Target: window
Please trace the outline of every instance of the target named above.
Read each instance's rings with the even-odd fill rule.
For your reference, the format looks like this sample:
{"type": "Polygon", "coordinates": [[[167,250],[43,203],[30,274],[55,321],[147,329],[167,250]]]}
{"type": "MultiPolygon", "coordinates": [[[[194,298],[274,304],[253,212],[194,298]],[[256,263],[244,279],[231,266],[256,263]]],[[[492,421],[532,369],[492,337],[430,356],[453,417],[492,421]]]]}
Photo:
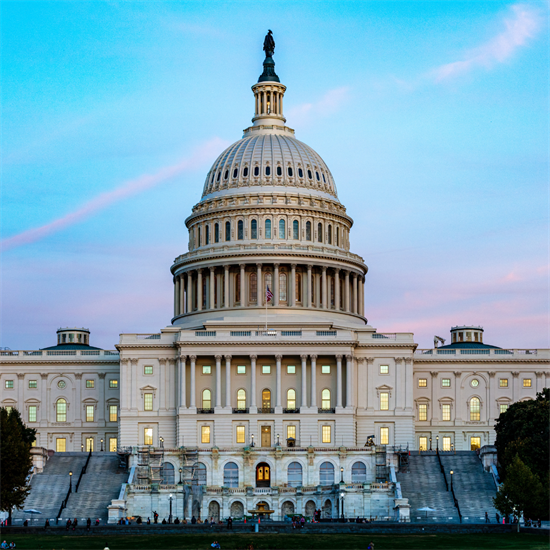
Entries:
{"type": "Polygon", "coordinates": [[[319,171],[318,173],[317,171],[315,172],[317,181],[320,181],[319,171]]]}
{"type": "Polygon", "coordinates": [[[322,224],[320,223],[318,223],[317,234],[317,239],[319,243],[322,243],[323,241],[323,233],[322,224]]]}
{"type": "Polygon", "coordinates": [[[118,409],[117,405],[110,405],[109,408],[109,421],[112,422],[117,422],[118,418],[118,417],[117,413],[118,409]]]}
{"type": "Polygon", "coordinates": [[[290,365],[288,366],[287,367],[287,374],[295,374],[296,372],[296,366],[292,366],[290,365]]]}
{"type": "Polygon", "coordinates": [[[57,388],[64,389],[66,386],[66,382],[64,380],[60,380],[57,385],[59,387],[57,388]]]}
{"type": "Polygon", "coordinates": [[[152,375],[153,373],[153,366],[144,366],[144,374],[147,375],[152,375]]]}
{"type": "Polygon", "coordinates": [[[331,396],[330,391],[329,389],[326,389],[322,390],[322,409],[330,409],[331,407],[331,396]]]}
{"type": "Polygon", "coordinates": [[[422,451],[427,451],[428,449],[427,445],[428,443],[428,438],[423,436],[419,438],[419,450],[422,451]]]}
{"type": "Polygon", "coordinates": [[[66,438],[57,438],[56,441],[56,452],[66,452],[66,438]]]}
{"type": "Polygon", "coordinates": [[[389,374],[389,366],[387,365],[380,365],[380,374],[389,374]]]}
{"type": "Polygon", "coordinates": [[[281,166],[277,166],[276,170],[277,176],[282,176],[282,168],[281,166]]]}
{"type": "Polygon", "coordinates": [[[471,382],[471,386],[474,387],[474,388],[479,386],[479,380],[475,379],[474,378],[471,382]]]}
{"type": "Polygon", "coordinates": [[[205,227],[205,243],[206,245],[210,244],[210,225],[207,224],[205,227]]]}
{"type": "Polygon", "coordinates": [[[381,427],[380,430],[380,444],[383,445],[388,445],[389,443],[389,428],[385,427],[381,427]]]}
{"type": "Polygon", "coordinates": [[[442,383],[442,387],[451,387],[451,380],[448,378],[443,378],[441,382],[442,383]]]}
{"type": "Polygon", "coordinates": [[[294,389],[291,389],[287,390],[287,408],[290,409],[295,409],[296,407],[296,393],[294,389]]]}
{"type": "Polygon", "coordinates": [[[147,411],[152,411],[153,409],[153,394],[151,393],[145,393],[144,396],[144,410],[147,411]]]}
{"type": "Polygon", "coordinates": [[[202,373],[205,375],[210,375],[211,373],[211,366],[204,365],[202,368],[202,373]]]}
{"type": "Polygon", "coordinates": [[[243,173],[243,177],[248,177],[248,174],[249,170],[247,166],[245,168],[244,166],[243,173]]]}
{"type": "Polygon", "coordinates": [[[262,374],[270,374],[271,372],[271,367],[269,366],[264,366],[266,365],[262,366],[262,374]]]}
{"type": "Polygon", "coordinates": [[[236,429],[236,443],[240,444],[245,443],[245,427],[243,426],[237,426],[236,429]]]}
{"type": "Polygon", "coordinates": [[[56,421],[59,422],[66,422],[67,420],[67,403],[65,399],[59,399],[56,404],[56,421]]]}
{"type": "Polygon", "coordinates": [[[202,408],[205,409],[210,409],[211,407],[211,392],[209,389],[205,389],[202,393],[202,408]]]}
{"type": "Polygon", "coordinates": [[[239,389],[237,393],[237,408],[240,410],[246,409],[246,391],[243,389],[239,389]]]}
{"type": "Polygon", "coordinates": [[[117,452],[118,446],[118,439],[116,438],[110,437],[109,440],[109,452],[113,453],[117,452]]]}
{"type": "Polygon", "coordinates": [[[291,438],[296,439],[296,426],[294,425],[287,425],[287,439],[291,438]]]}
{"type": "Polygon", "coordinates": [[[443,451],[451,451],[451,437],[448,436],[444,436],[442,440],[443,447],[443,451]]]}
{"type": "Polygon", "coordinates": [[[531,379],[523,379],[523,387],[530,387],[532,386],[532,382],[531,379]]]}
{"type": "Polygon", "coordinates": [[[289,487],[297,487],[302,486],[302,465],[298,462],[291,462],[288,467],[288,479],[287,477],[289,487]]]}
{"type": "Polygon", "coordinates": [[[450,421],[451,419],[451,405],[449,404],[443,404],[442,407],[442,420],[445,421],[450,421]]]}
{"type": "Polygon", "coordinates": [[[292,167],[289,166],[287,170],[288,176],[291,177],[293,176],[293,171],[292,167]]]}
{"type": "Polygon", "coordinates": [[[327,235],[327,244],[332,244],[332,226],[330,225],[328,226],[327,235]]]}
{"type": "Polygon", "coordinates": [[[145,428],[144,431],[144,445],[153,445],[153,429],[151,428],[145,428]]]}
{"type": "Polygon", "coordinates": [[[233,172],[233,178],[237,178],[238,176],[238,168],[235,168],[233,172]]]}
{"type": "Polygon", "coordinates": [[[480,449],[481,438],[479,437],[471,437],[470,440],[470,446],[472,451],[474,451],[480,449]]]}
{"type": "Polygon", "coordinates": [[[308,221],[306,223],[306,239],[307,241],[311,241],[312,240],[311,231],[311,223],[312,222],[308,221]]]}
{"type": "Polygon", "coordinates": [[[256,239],[258,238],[257,233],[257,220],[253,219],[251,222],[251,239],[256,239]]]}
{"type": "Polygon", "coordinates": [[[109,379],[109,388],[114,389],[118,388],[118,380],[111,379],[110,381],[109,379]]]}
{"type": "Polygon", "coordinates": [[[427,419],[427,404],[419,404],[418,407],[419,417],[419,421],[426,421],[427,419]]]}
{"type": "Polygon", "coordinates": [[[205,486],[207,483],[207,470],[206,466],[202,463],[198,463],[197,465],[196,472],[196,482],[195,479],[193,484],[195,484],[201,486],[205,486]]]}
{"type": "Polygon", "coordinates": [[[271,221],[270,219],[266,219],[265,222],[264,227],[265,225],[265,237],[266,239],[270,239],[272,238],[271,233],[271,221]]]}
{"type": "Polygon", "coordinates": [[[286,220],[283,219],[279,220],[279,237],[280,239],[284,239],[286,235],[285,221],[286,220]]]}
{"type": "Polygon", "coordinates": [[[427,379],[421,378],[422,379],[418,379],[418,387],[427,387],[427,379]]]}
{"type": "Polygon", "coordinates": [[[237,366],[237,374],[246,374],[246,366],[237,366]]]}
{"type": "Polygon", "coordinates": [[[238,223],[238,229],[237,236],[238,240],[243,240],[244,238],[244,231],[243,229],[244,225],[242,220],[239,220],[238,223]]]}
{"type": "Polygon", "coordinates": [[[271,169],[269,165],[267,167],[266,165],[265,172],[266,176],[270,176],[271,172],[271,169]]]}
{"type": "Polygon", "coordinates": [[[5,383],[5,388],[8,389],[13,389],[14,387],[14,381],[12,380],[6,380],[5,383]]]}
{"type": "Polygon", "coordinates": [[[214,242],[217,243],[219,242],[219,225],[217,222],[214,226],[214,242]]]}
{"type": "Polygon", "coordinates": [[[259,166],[255,166],[254,169],[254,176],[259,176],[259,166]]]}
{"type": "Polygon", "coordinates": [[[257,273],[252,272],[250,275],[249,294],[249,298],[250,302],[257,302],[258,300],[257,287],[257,273]]]}
{"type": "Polygon", "coordinates": [[[389,393],[387,392],[381,392],[380,395],[380,410],[389,410],[389,393]]]}
{"type": "Polygon", "coordinates": [[[31,422],[36,422],[37,420],[37,406],[31,405],[28,409],[28,421],[31,422]]]}
{"type": "Polygon", "coordinates": [[[509,405],[507,404],[500,404],[499,407],[500,414],[505,413],[508,409],[509,405]]]}
{"type": "Polygon", "coordinates": [[[293,239],[295,240],[299,240],[299,222],[296,220],[294,220],[293,223],[293,239]]]}
{"type": "Polygon", "coordinates": [[[94,440],[92,437],[88,437],[87,439],[86,437],[85,444],[86,452],[93,452],[94,448],[94,440]]]}
{"type": "Polygon", "coordinates": [[[321,373],[324,374],[330,374],[330,365],[323,365],[321,368],[321,373]]]}
{"type": "Polygon", "coordinates": [[[93,422],[94,420],[94,405],[87,405],[86,408],[86,422],[93,422]]]}
{"type": "Polygon", "coordinates": [[[235,302],[240,303],[241,299],[241,298],[240,291],[241,293],[240,283],[241,279],[240,278],[240,273],[237,273],[235,277],[235,302]]]}
{"type": "Polygon", "coordinates": [[[322,443],[331,443],[331,426],[329,425],[326,425],[322,426],[322,443]]]}
{"type": "Polygon", "coordinates": [[[200,247],[202,243],[202,238],[201,227],[198,227],[198,247],[200,247]]]}
{"type": "Polygon", "coordinates": [[[228,179],[229,175],[229,170],[226,169],[226,170],[224,174],[224,179],[228,179]]]}
{"type": "Polygon", "coordinates": [[[238,487],[239,481],[239,473],[237,464],[233,462],[228,462],[224,467],[224,478],[223,483],[224,487],[234,488],[238,487]]]}
{"type": "Polygon", "coordinates": [[[508,386],[508,379],[500,379],[499,382],[499,387],[503,388],[507,388],[508,386]]]}
{"type": "Polygon", "coordinates": [[[37,388],[37,380],[29,380],[28,385],[29,388],[32,389],[37,388]]]}
{"type": "Polygon", "coordinates": [[[476,397],[472,397],[470,401],[470,421],[480,421],[480,402],[479,398],[476,397]]]}
{"type": "Polygon", "coordinates": [[[366,465],[362,462],[355,462],[352,466],[352,470],[351,479],[352,483],[366,483],[366,465]]]}
{"type": "Polygon", "coordinates": [[[307,170],[308,178],[311,179],[312,179],[312,173],[310,169],[307,170]]]}
{"type": "Polygon", "coordinates": [[[281,302],[287,301],[287,277],[286,273],[283,272],[279,274],[279,298],[281,302]]]}
{"type": "Polygon", "coordinates": [[[298,174],[300,178],[303,178],[303,172],[302,168],[299,168],[298,170],[298,174]]]}
{"type": "Polygon", "coordinates": [[[231,224],[228,220],[225,224],[225,241],[227,241],[227,242],[231,240],[231,224]]]}
{"type": "Polygon", "coordinates": [[[201,443],[204,444],[209,444],[210,442],[210,436],[211,430],[210,426],[201,426],[201,443]]]}
{"type": "Polygon", "coordinates": [[[328,462],[323,462],[320,466],[320,485],[324,486],[333,485],[334,483],[334,467],[332,463],[328,462]]]}

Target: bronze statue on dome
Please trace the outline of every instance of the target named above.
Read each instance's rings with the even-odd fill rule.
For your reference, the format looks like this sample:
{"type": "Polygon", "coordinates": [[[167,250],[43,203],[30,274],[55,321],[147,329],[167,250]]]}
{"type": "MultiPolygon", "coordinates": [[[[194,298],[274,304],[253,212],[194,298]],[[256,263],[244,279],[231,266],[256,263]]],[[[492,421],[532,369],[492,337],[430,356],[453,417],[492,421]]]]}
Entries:
{"type": "Polygon", "coordinates": [[[272,31],[268,29],[268,33],[266,36],[264,40],[263,49],[265,51],[266,57],[270,57],[274,54],[275,44],[272,31]]]}

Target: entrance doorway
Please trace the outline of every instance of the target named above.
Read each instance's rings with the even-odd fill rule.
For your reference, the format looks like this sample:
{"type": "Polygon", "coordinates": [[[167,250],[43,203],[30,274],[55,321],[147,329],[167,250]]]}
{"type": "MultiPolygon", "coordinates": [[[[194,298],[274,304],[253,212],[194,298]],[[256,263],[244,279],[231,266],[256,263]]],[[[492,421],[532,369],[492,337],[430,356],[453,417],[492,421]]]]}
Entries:
{"type": "Polygon", "coordinates": [[[261,429],[261,447],[271,447],[271,426],[262,426],[261,429]]]}
{"type": "Polygon", "coordinates": [[[270,487],[270,466],[265,463],[260,463],[256,468],[256,487],[270,487]]]}

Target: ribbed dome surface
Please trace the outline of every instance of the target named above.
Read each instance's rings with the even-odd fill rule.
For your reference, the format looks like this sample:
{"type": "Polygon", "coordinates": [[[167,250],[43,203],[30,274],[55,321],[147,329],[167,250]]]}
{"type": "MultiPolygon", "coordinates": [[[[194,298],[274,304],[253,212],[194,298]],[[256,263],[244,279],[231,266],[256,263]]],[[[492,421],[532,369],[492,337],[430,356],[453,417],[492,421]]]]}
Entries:
{"type": "Polygon", "coordinates": [[[203,197],[220,190],[234,188],[262,186],[286,186],[324,192],[337,198],[336,186],[329,169],[321,157],[311,148],[289,134],[273,133],[260,133],[256,135],[247,135],[226,149],[217,159],[208,173],[204,187],[203,197]]]}

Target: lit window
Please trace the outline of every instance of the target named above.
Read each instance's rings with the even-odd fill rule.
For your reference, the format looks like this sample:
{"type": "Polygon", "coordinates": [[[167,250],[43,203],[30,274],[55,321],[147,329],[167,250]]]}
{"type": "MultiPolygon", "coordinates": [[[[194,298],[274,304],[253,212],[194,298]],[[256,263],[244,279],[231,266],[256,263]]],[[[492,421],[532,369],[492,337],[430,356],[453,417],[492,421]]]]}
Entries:
{"type": "Polygon", "coordinates": [[[7,413],[10,414],[12,410],[12,407],[10,406],[6,406],[5,408],[7,413]]]}
{"type": "Polygon", "coordinates": [[[500,414],[505,413],[508,409],[509,405],[507,404],[500,404],[499,406],[500,414]]]}
{"type": "Polygon", "coordinates": [[[36,439],[34,439],[31,444],[32,447],[36,447],[37,446],[37,442],[36,439]]]}
{"type": "Polygon", "coordinates": [[[210,443],[210,426],[202,426],[201,429],[201,443],[206,444],[210,443]]]}
{"type": "Polygon", "coordinates": [[[117,422],[117,413],[118,409],[117,405],[110,405],[109,408],[109,421],[112,422],[117,422]]]}
{"type": "Polygon", "coordinates": [[[28,421],[31,422],[36,422],[37,420],[37,406],[29,406],[28,411],[28,421]]]}
{"type": "Polygon", "coordinates": [[[480,419],[480,402],[479,398],[475,397],[473,397],[470,401],[470,421],[479,421],[480,419]]]}
{"type": "Polygon", "coordinates": [[[291,438],[296,439],[296,426],[292,425],[287,425],[287,439],[291,438]]]}
{"type": "Polygon", "coordinates": [[[324,374],[330,374],[330,365],[323,365],[321,368],[321,373],[324,374]]]}
{"type": "Polygon", "coordinates": [[[427,387],[427,379],[426,379],[420,378],[422,379],[418,379],[418,387],[427,387]]]}
{"type": "Polygon", "coordinates": [[[236,429],[236,442],[239,443],[245,443],[245,427],[243,426],[237,426],[236,429]]]}
{"type": "Polygon", "coordinates": [[[389,366],[387,365],[380,365],[380,374],[389,374],[389,366]]]}
{"type": "Polygon", "coordinates": [[[56,421],[59,422],[66,422],[67,420],[67,404],[65,400],[66,399],[59,399],[56,404],[56,421]]]}
{"type": "Polygon", "coordinates": [[[262,374],[270,374],[271,370],[270,371],[271,367],[269,366],[262,366],[262,374]]]}
{"type": "Polygon", "coordinates": [[[419,438],[419,450],[422,451],[427,451],[428,438],[423,436],[419,438]]]}
{"type": "Polygon", "coordinates": [[[144,374],[147,375],[152,375],[153,373],[153,366],[146,366],[148,365],[144,366],[144,374]]]}
{"type": "Polygon", "coordinates": [[[296,393],[294,389],[289,389],[287,392],[287,408],[290,409],[295,409],[296,407],[296,393]]]}
{"type": "Polygon", "coordinates": [[[481,443],[481,438],[479,437],[472,437],[470,438],[470,442],[471,450],[474,451],[480,449],[481,443]]]}
{"type": "Polygon", "coordinates": [[[145,428],[144,431],[144,445],[153,445],[153,429],[151,428],[145,428]]]}
{"type": "Polygon", "coordinates": [[[449,404],[443,404],[442,407],[442,420],[446,421],[450,421],[451,419],[451,405],[449,404]]]}
{"type": "Polygon", "coordinates": [[[503,388],[507,388],[508,386],[508,379],[500,379],[499,382],[499,387],[503,388]]]}
{"type": "Polygon", "coordinates": [[[451,387],[451,380],[447,378],[443,378],[442,381],[442,387],[451,387]]]}
{"type": "Polygon", "coordinates": [[[381,427],[383,428],[380,428],[380,444],[383,445],[388,445],[389,443],[389,428],[385,427],[381,427]]]}
{"type": "Polygon", "coordinates": [[[56,441],[56,452],[66,452],[66,438],[57,438],[56,441]]]}
{"type": "Polygon", "coordinates": [[[205,389],[202,393],[202,408],[205,409],[210,409],[211,407],[211,392],[209,389],[205,389]]]}
{"type": "Polygon", "coordinates": [[[325,388],[322,392],[322,409],[330,409],[331,407],[331,401],[330,390],[325,388]]]}
{"type": "Polygon", "coordinates": [[[118,439],[116,438],[111,438],[113,437],[109,438],[109,452],[113,452],[111,453],[117,452],[118,444],[118,439]]]}
{"type": "Polygon", "coordinates": [[[14,381],[12,380],[6,380],[5,383],[5,388],[8,389],[13,389],[14,387],[14,381]]]}
{"type": "Polygon", "coordinates": [[[87,437],[85,441],[86,445],[86,452],[93,452],[94,448],[94,439],[91,437],[88,438],[87,437]]]}
{"type": "Polygon", "coordinates": [[[418,405],[419,417],[419,421],[426,421],[427,419],[427,404],[420,404],[418,405]]]}
{"type": "Polygon", "coordinates": [[[471,386],[474,387],[474,388],[479,386],[479,380],[475,379],[474,378],[471,382],[471,386]]]}
{"type": "Polygon", "coordinates": [[[266,389],[262,391],[262,408],[265,409],[270,409],[271,407],[271,391],[266,389]]]}
{"type": "Polygon", "coordinates": [[[389,410],[389,393],[387,392],[381,392],[380,395],[380,410],[389,410]]]}
{"type": "Polygon", "coordinates": [[[117,389],[118,387],[118,380],[111,379],[110,381],[109,379],[109,388],[113,389],[117,389]]]}
{"type": "Polygon", "coordinates": [[[86,422],[93,422],[94,420],[94,406],[92,405],[87,405],[86,408],[86,422]]]}
{"type": "Polygon", "coordinates": [[[211,366],[203,366],[202,369],[202,373],[208,375],[212,374],[211,373],[211,366]]]}
{"type": "Polygon", "coordinates": [[[322,426],[322,443],[331,443],[331,426],[329,425],[324,425],[326,426],[322,426]]]}
{"type": "Polygon", "coordinates": [[[32,389],[35,388],[37,388],[37,380],[29,380],[28,387],[32,389]]]}
{"type": "Polygon", "coordinates": [[[443,439],[443,451],[451,451],[451,437],[447,436],[444,436],[443,439]]]}
{"type": "Polygon", "coordinates": [[[95,381],[93,380],[86,380],[86,388],[89,389],[93,389],[95,386],[95,381]]]}
{"type": "Polygon", "coordinates": [[[531,379],[523,379],[523,387],[530,387],[532,386],[532,382],[531,379]]]}
{"type": "Polygon", "coordinates": [[[244,389],[240,389],[237,393],[237,408],[240,410],[246,409],[246,392],[244,389]]]}
{"type": "Polygon", "coordinates": [[[147,411],[152,411],[153,409],[153,394],[151,393],[145,393],[144,396],[144,410],[147,411]]]}
{"type": "Polygon", "coordinates": [[[237,366],[237,374],[246,374],[246,366],[237,366]]]}
{"type": "Polygon", "coordinates": [[[290,374],[295,374],[296,372],[296,366],[289,366],[291,365],[287,366],[287,373],[290,374]]]}

